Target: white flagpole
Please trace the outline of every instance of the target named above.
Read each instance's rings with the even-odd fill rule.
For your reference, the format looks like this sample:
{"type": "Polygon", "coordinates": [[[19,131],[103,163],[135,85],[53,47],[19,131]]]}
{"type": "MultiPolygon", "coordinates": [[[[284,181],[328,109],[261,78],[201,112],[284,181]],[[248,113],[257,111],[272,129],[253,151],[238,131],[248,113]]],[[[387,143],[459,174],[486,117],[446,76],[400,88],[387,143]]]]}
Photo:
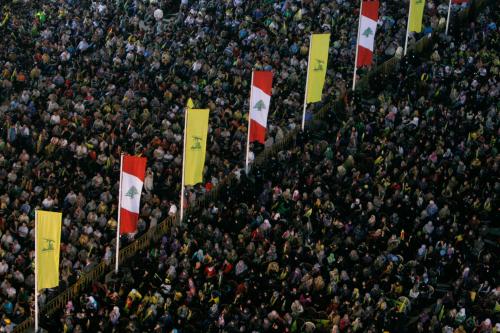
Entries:
{"type": "Polygon", "coordinates": [[[310,36],[309,53],[308,57],[307,70],[306,83],[304,99],[303,112],[302,120],[302,124],[301,128],[303,132],[305,127],[305,122],[307,103],[308,86],[309,76],[309,70],[311,53],[312,39],[312,33],[310,36]]]}
{"type": "Polygon", "coordinates": [[[446,25],[445,34],[448,35],[449,25],[451,13],[452,0],[450,0],[449,3],[447,17],[446,25]]]}
{"type": "Polygon", "coordinates": [[[248,176],[249,170],[249,158],[250,146],[249,148],[250,142],[250,137],[251,119],[252,101],[252,97],[254,78],[254,71],[252,71],[251,86],[250,96],[249,109],[248,119],[247,140],[246,150],[245,171],[248,176]]]}
{"type": "Polygon", "coordinates": [[[361,0],[360,10],[359,14],[358,29],[357,39],[356,48],[354,67],[353,82],[352,90],[354,91],[355,89],[356,83],[357,63],[359,46],[360,30],[361,26],[362,8],[363,4],[363,0],[361,0]]]}
{"type": "Polygon", "coordinates": [[[409,29],[410,17],[412,5],[412,0],[410,0],[408,16],[407,24],[407,28],[405,41],[404,52],[404,56],[406,56],[407,52],[409,29]]]}
{"type": "Polygon", "coordinates": [[[115,269],[115,273],[118,273],[119,265],[119,258],[120,236],[120,231],[121,213],[120,215],[121,209],[121,203],[122,185],[123,165],[123,161],[124,155],[122,152],[120,159],[120,175],[118,205],[118,219],[117,223],[116,242],[116,254],[115,269]]]}
{"type": "Polygon", "coordinates": [[[39,332],[38,331],[38,319],[39,315],[38,302],[38,253],[37,255],[38,241],[37,229],[38,219],[38,210],[35,210],[35,302],[35,333],[39,332]]]}
{"type": "Polygon", "coordinates": [[[184,198],[185,184],[184,186],[185,180],[185,165],[186,145],[187,131],[188,111],[187,113],[188,108],[186,106],[185,111],[184,131],[183,146],[183,151],[182,172],[181,190],[180,207],[180,222],[181,224],[183,220],[184,210],[184,198]]]}

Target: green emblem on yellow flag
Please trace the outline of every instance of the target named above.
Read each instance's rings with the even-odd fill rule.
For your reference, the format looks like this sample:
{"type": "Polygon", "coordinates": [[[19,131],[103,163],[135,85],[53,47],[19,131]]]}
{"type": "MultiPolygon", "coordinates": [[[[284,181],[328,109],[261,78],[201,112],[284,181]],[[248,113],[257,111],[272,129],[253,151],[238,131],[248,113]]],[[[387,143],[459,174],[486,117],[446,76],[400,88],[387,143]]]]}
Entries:
{"type": "Polygon", "coordinates": [[[42,251],[46,252],[47,251],[54,251],[54,240],[45,238],[44,240],[45,244],[44,243],[45,247],[42,248],[42,251]]]}
{"type": "Polygon", "coordinates": [[[200,137],[194,136],[192,137],[193,141],[191,148],[193,150],[198,150],[202,148],[201,144],[202,138],[200,137]]]}
{"type": "Polygon", "coordinates": [[[316,71],[323,71],[324,69],[324,61],[320,59],[315,59],[316,63],[316,65],[313,70],[316,71]]]}

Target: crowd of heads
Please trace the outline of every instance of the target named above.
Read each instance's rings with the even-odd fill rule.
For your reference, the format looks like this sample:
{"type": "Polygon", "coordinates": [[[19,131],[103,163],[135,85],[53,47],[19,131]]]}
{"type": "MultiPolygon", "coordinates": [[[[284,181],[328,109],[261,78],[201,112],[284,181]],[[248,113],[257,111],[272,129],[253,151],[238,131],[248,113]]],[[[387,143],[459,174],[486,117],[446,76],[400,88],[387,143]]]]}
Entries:
{"type": "MultiPolygon", "coordinates": [[[[411,316],[415,330],[457,330],[491,332],[498,319],[498,280],[493,279],[498,262],[487,230],[498,216],[498,64],[497,13],[491,9],[461,34],[439,40],[430,61],[408,59],[393,77],[376,78],[371,98],[355,95],[346,99],[345,118],[331,117],[317,128],[321,136],[304,136],[295,148],[280,152],[279,157],[249,179],[242,176],[241,190],[212,205],[163,238],[162,243],[132,263],[120,277],[113,276],[72,302],[58,315],[54,330],[83,331],[198,331],[204,329],[227,332],[332,330],[337,331],[402,330],[411,316]]],[[[334,101],[351,80],[359,8],[352,1],[182,1],[178,13],[170,17],[166,10],[175,9],[174,1],[67,1],[53,2],[14,1],[1,7],[0,28],[4,41],[0,47],[0,115],[2,134],[0,141],[0,283],[1,329],[8,330],[33,314],[34,210],[39,209],[63,211],[60,287],[41,293],[41,305],[104,260],[109,263],[113,255],[116,227],[119,159],[121,153],[140,154],[149,158],[137,235],[177,212],[180,189],[184,106],[191,96],[197,106],[210,108],[209,138],[203,184],[188,189],[188,205],[231,173],[240,173],[245,150],[249,85],[252,70],[273,70],[274,85],[266,147],[280,140],[300,122],[308,49],[310,32],[333,33],[324,102],[334,101]],[[157,8],[164,8],[164,18],[158,19],[157,8]]],[[[381,4],[375,59],[378,63],[395,54],[404,42],[407,8],[395,2],[381,4]]],[[[436,29],[446,15],[446,1],[428,1],[424,34],[436,29]]]]}

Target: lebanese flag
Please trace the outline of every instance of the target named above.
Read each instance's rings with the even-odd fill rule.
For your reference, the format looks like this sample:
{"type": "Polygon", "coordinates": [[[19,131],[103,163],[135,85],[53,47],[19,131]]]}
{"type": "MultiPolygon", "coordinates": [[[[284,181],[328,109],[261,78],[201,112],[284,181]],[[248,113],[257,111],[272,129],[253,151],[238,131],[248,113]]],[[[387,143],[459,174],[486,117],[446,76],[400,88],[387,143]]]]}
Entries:
{"type": "Polygon", "coordinates": [[[363,0],[362,3],[358,37],[358,54],[356,67],[370,66],[373,60],[374,44],[378,18],[379,0],[363,0]]]}
{"type": "Polygon", "coordinates": [[[120,234],[123,234],[136,232],[140,209],[140,200],[145,176],[147,159],[143,157],[126,155],[122,157],[120,184],[120,199],[119,203],[120,215],[119,222],[120,234]]]}
{"type": "Polygon", "coordinates": [[[267,126],[267,121],[271,97],[272,91],[272,72],[268,71],[254,71],[253,74],[252,81],[250,106],[249,119],[250,123],[249,130],[249,141],[252,142],[257,141],[263,144],[265,143],[266,130],[267,126]]]}

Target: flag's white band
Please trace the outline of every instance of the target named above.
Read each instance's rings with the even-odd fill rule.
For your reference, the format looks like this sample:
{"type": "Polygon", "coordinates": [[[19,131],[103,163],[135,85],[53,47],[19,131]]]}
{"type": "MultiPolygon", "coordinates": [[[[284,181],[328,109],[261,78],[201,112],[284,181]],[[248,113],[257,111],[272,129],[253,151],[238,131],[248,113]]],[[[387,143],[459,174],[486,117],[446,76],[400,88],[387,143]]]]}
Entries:
{"type": "Polygon", "coordinates": [[[128,173],[123,172],[122,176],[121,201],[121,207],[131,212],[136,213],[140,213],[140,200],[143,184],[143,182],[137,177],[128,173]]]}
{"type": "Polygon", "coordinates": [[[252,98],[250,108],[251,110],[250,115],[251,119],[259,123],[262,127],[267,128],[267,120],[269,108],[271,97],[272,96],[268,95],[259,88],[255,86],[252,86],[252,95],[251,93],[252,98]]]}
{"type": "Polygon", "coordinates": [[[373,52],[374,46],[374,40],[376,32],[377,26],[377,22],[365,16],[361,16],[361,20],[359,36],[359,45],[373,52]]]}

